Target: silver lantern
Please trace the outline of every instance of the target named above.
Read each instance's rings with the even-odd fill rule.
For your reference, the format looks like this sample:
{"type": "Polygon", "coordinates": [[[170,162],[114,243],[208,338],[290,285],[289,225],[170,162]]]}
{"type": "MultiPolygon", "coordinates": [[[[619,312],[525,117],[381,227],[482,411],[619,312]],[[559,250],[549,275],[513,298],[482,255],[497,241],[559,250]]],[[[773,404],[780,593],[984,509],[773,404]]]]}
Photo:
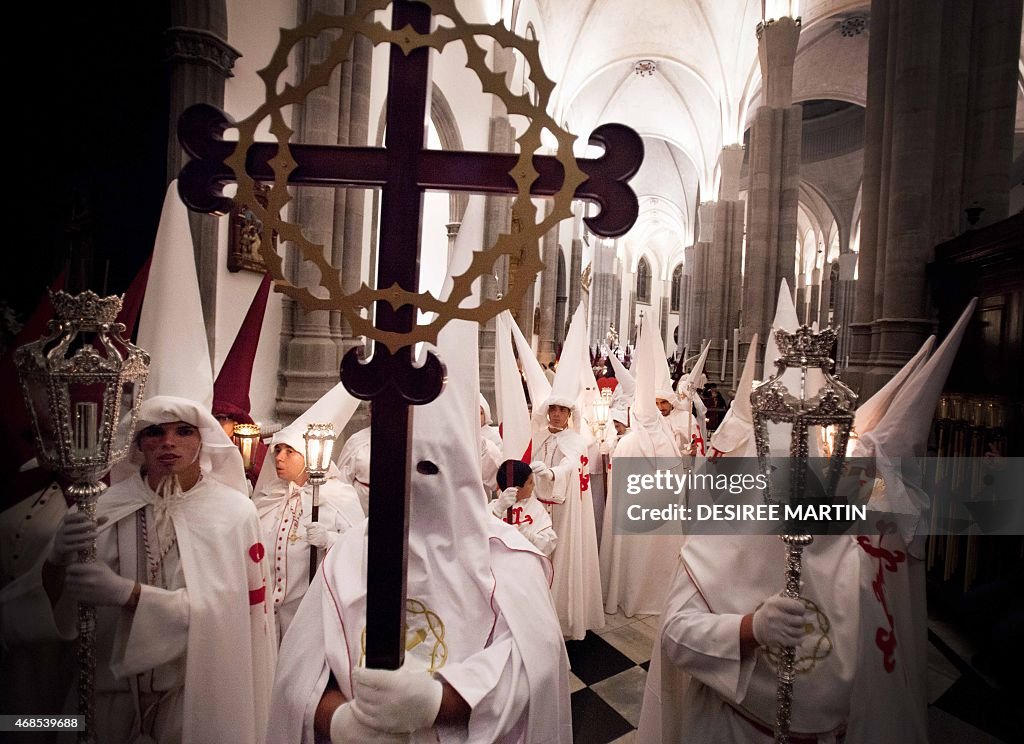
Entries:
{"type": "MultiPolygon", "coordinates": [[[[824,499],[833,500],[842,470],[854,416],[853,412],[857,395],[830,374],[833,362],[829,355],[838,333],[830,328],[816,334],[805,324],[794,333],[777,330],[774,337],[779,350],[776,374],[751,391],[755,441],[761,471],[768,476],[765,497],[769,502],[784,500],[796,505],[809,501],[807,478],[812,456],[815,463],[822,463],[824,499]],[[770,458],[788,452],[788,462],[784,467],[772,468],[770,458]],[[827,441],[830,446],[811,453],[811,446],[817,447],[819,441],[827,441]]],[[[795,648],[783,648],[779,658],[775,742],[789,742],[794,674],[795,648]]],[[[784,596],[800,598],[801,558],[803,550],[813,542],[813,535],[803,534],[789,525],[781,537],[786,546],[784,596]]]]}
{"type": "MultiPolygon", "coordinates": [[[[62,473],[71,484],[66,490],[80,511],[95,519],[96,499],[105,488],[101,480],[114,464],[128,455],[148,373],[149,355],[122,337],[126,326],[115,321],[123,303],[119,296],[100,297],[90,291],[75,296],[61,291],[50,295],[56,314],[43,338],[17,348],[15,359],[20,383],[31,419],[41,466],[62,473]]],[[[79,713],[85,717],[85,731],[79,734],[79,742],[94,742],[95,606],[80,604],[78,610],[79,713]]],[[[95,544],[79,553],[80,562],[95,560],[95,544]]]]}
{"type": "MultiPolygon", "coordinates": [[[[303,435],[305,442],[305,463],[308,476],[308,481],[312,486],[312,498],[311,521],[318,522],[319,500],[319,487],[326,482],[336,436],[333,423],[310,423],[303,435]]],[[[319,560],[318,550],[315,545],[310,545],[310,556],[309,581],[313,581],[319,560]]]]}

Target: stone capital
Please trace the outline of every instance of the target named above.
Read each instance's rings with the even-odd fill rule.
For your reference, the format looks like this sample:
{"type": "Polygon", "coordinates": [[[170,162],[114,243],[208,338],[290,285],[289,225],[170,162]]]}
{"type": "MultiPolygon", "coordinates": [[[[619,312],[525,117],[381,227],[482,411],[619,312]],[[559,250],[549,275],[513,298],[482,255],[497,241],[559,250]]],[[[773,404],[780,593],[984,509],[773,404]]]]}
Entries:
{"type": "Polygon", "coordinates": [[[793,78],[794,66],[800,32],[800,20],[787,17],[775,18],[758,25],[758,53],[762,78],[762,105],[782,109],[789,107],[792,103],[793,78]]]}
{"type": "Polygon", "coordinates": [[[739,200],[740,176],[744,154],[744,146],[740,144],[733,144],[722,148],[719,161],[721,176],[719,195],[719,201],[735,201],[739,200]]]}
{"type": "Polygon", "coordinates": [[[176,26],[168,29],[165,33],[166,56],[168,60],[176,64],[181,62],[204,63],[214,68],[226,77],[231,77],[234,64],[241,54],[220,37],[206,30],[176,26]]]}

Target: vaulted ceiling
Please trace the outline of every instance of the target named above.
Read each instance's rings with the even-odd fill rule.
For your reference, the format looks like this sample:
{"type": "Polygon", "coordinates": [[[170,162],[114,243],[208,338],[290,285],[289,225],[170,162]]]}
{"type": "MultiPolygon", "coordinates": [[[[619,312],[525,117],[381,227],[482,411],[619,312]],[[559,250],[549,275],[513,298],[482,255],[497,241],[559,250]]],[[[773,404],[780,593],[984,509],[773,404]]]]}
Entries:
{"type": "MultiPolygon", "coordinates": [[[[755,28],[765,15],[762,0],[648,0],[632,3],[615,0],[504,0],[503,18],[514,18],[514,29],[522,35],[529,23],[539,40],[545,72],[557,83],[550,112],[584,140],[597,125],[618,120],[642,134],[649,158],[634,184],[641,201],[641,219],[626,240],[652,239],[675,248],[692,242],[696,201],[717,198],[719,156],[722,146],[741,142],[749,117],[758,104],[760,84],[755,28]],[[653,61],[653,74],[640,75],[636,67],[641,60],[653,61]],[[676,230],[675,240],[667,240],[664,232],[676,230]]],[[[868,0],[804,0],[797,9],[803,24],[794,81],[794,100],[835,99],[863,105],[866,97],[867,32],[847,37],[840,32],[839,24],[852,16],[866,16],[868,0]]],[[[769,16],[779,0],[768,0],[769,16]]]]}

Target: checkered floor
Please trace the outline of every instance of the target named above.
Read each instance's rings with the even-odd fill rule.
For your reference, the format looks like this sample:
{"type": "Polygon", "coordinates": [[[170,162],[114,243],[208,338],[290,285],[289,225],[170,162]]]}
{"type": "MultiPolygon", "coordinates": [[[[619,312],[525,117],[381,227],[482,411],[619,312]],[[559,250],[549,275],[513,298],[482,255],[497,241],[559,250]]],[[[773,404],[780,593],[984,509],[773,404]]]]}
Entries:
{"type": "MultiPolygon", "coordinates": [[[[584,640],[565,642],[572,672],[570,676],[574,741],[578,744],[633,743],[641,709],[644,685],[660,618],[646,614],[630,618],[617,614],[606,616],[606,627],[597,633],[589,632],[584,640]]],[[[929,735],[931,744],[987,744],[991,742],[1024,741],[1019,702],[1011,702],[1009,691],[1001,689],[995,681],[982,675],[965,660],[971,658],[972,650],[951,627],[937,620],[929,622],[929,735]]]]}

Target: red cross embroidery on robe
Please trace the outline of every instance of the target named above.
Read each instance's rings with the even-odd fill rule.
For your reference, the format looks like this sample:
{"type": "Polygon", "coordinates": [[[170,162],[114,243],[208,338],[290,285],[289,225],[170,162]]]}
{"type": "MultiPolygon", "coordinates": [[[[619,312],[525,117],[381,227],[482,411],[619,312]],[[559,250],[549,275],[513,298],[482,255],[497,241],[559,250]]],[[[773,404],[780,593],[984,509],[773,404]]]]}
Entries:
{"type": "Polygon", "coordinates": [[[580,460],[581,465],[579,478],[580,482],[581,499],[583,493],[589,490],[589,485],[590,475],[587,467],[589,460],[586,455],[581,455],[580,460]]]}
{"type": "Polygon", "coordinates": [[[858,545],[870,556],[878,559],[878,569],[872,584],[873,593],[887,619],[888,629],[881,627],[876,628],[875,643],[883,654],[883,667],[887,673],[892,673],[895,668],[894,653],[897,643],[893,617],[889,610],[885,592],[885,572],[896,572],[899,564],[905,562],[906,554],[901,551],[891,551],[881,546],[884,535],[896,533],[896,524],[882,520],[877,523],[879,530],[878,546],[873,545],[869,536],[858,536],[858,545]]]}
{"type": "Polygon", "coordinates": [[[523,515],[523,507],[514,507],[511,509],[512,515],[512,521],[508,522],[510,525],[517,526],[521,524],[533,524],[533,519],[529,514],[523,515]]]}

